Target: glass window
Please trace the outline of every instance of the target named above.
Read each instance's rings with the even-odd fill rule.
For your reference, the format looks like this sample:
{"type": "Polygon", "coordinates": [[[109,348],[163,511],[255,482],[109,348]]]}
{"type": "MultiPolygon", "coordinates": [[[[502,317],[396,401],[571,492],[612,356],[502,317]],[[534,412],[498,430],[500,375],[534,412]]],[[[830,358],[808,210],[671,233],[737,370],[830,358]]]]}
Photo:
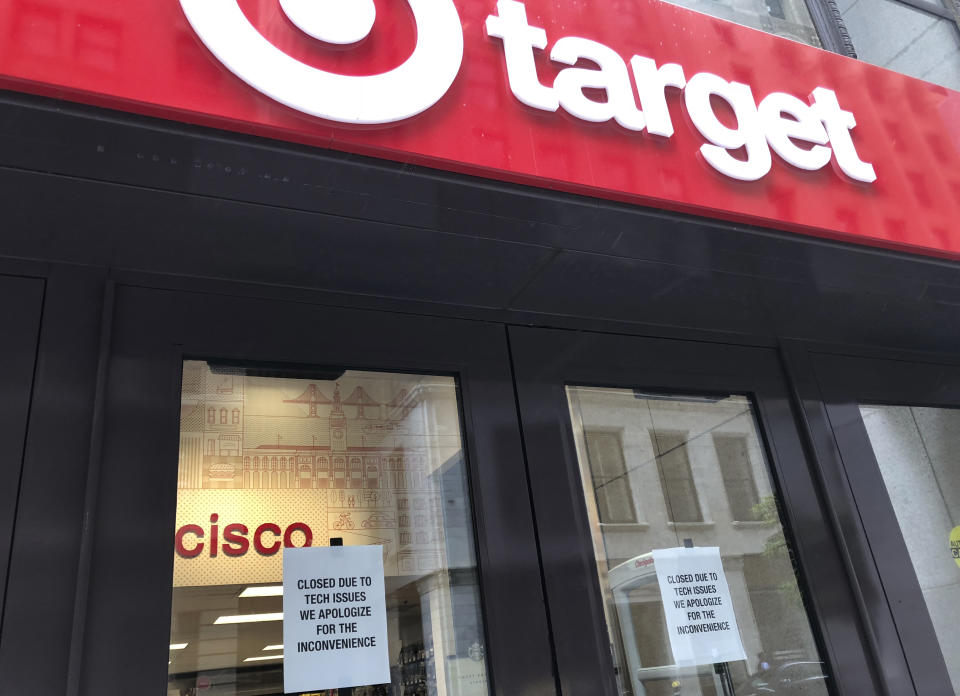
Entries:
{"type": "MultiPolygon", "coordinates": [[[[838,4],[858,57],[863,60],[905,74],[939,84],[956,90],[960,89],[960,30],[956,22],[893,0],[839,0],[838,4]]],[[[929,0],[931,6],[939,3],[929,0]]]]}
{"type": "Polygon", "coordinates": [[[747,438],[739,435],[734,436],[714,434],[713,441],[732,518],[736,521],[755,521],[757,517],[757,506],[759,499],[750,457],[747,438]]]}
{"type": "Polygon", "coordinates": [[[593,430],[585,430],[584,435],[587,455],[595,484],[596,503],[604,519],[611,523],[629,523],[637,521],[633,498],[623,456],[622,445],[618,433],[593,430]]]}
{"type": "Polygon", "coordinates": [[[898,406],[863,405],[860,409],[878,464],[897,518],[949,671],[955,693],[960,695],[960,469],[956,454],[960,449],[960,410],[898,406]]]}
{"type": "Polygon", "coordinates": [[[800,42],[819,47],[821,44],[805,0],[670,0],[671,3],[693,10],[800,42]]]}
{"type": "Polygon", "coordinates": [[[383,553],[391,682],[321,692],[325,696],[475,696],[488,693],[485,648],[456,382],[451,377],[350,371],[325,379],[280,378],[193,361],[185,362],[181,412],[180,475],[178,481],[168,685],[167,695],[261,696],[282,694],[284,665],[282,559],[284,546],[377,545],[383,553]],[[207,398],[240,417],[226,427],[203,416],[212,412],[207,398]],[[412,498],[418,509],[415,534],[399,511],[412,498]],[[344,473],[363,461],[363,475],[347,484],[344,473]],[[237,448],[213,447],[217,437],[237,442],[237,448]],[[401,470],[415,468],[418,476],[404,478],[401,470]]]}
{"type": "Polygon", "coordinates": [[[746,396],[678,396],[641,393],[634,390],[570,386],[567,393],[605,607],[605,612],[620,694],[624,696],[756,696],[760,694],[828,696],[826,668],[818,650],[779,515],[777,495],[770,477],[751,401],[746,396]],[[706,551],[716,548],[727,591],[708,595],[674,597],[689,612],[703,604],[704,618],[684,613],[712,641],[710,607],[729,602],[736,620],[735,637],[746,659],[716,662],[677,657],[674,644],[688,628],[676,623],[675,601],[665,604],[671,580],[661,580],[654,553],[681,553],[690,549],[706,551]],[[610,506],[601,503],[608,470],[595,465],[589,437],[598,432],[618,434],[622,464],[613,459],[631,485],[619,493],[633,497],[633,509],[646,511],[641,524],[609,524],[610,506]]]}
{"type": "Polygon", "coordinates": [[[695,522],[702,522],[703,518],[687,451],[688,433],[682,433],[651,430],[650,434],[654,449],[656,465],[660,476],[669,521],[674,523],[695,522]]]}

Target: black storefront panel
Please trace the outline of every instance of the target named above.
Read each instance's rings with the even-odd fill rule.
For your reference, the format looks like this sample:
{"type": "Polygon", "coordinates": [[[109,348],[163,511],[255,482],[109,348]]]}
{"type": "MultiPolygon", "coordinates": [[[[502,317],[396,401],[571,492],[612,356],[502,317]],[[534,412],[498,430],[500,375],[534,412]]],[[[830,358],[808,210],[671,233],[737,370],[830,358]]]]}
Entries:
{"type": "MultiPolygon", "coordinates": [[[[792,238],[777,233],[303,150],[136,119],[116,123],[88,109],[57,114],[50,104],[17,98],[8,106],[10,139],[30,133],[43,147],[12,149],[2,175],[19,197],[8,201],[4,254],[47,260],[31,268],[57,292],[48,295],[40,336],[38,384],[32,407],[0,651],[4,683],[26,692],[109,693],[163,688],[168,650],[179,404],[183,358],[214,358],[280,364],[349,366],[456,374],[463,388],[464,434],[469,457],[488,655],[493,693],[578,693],[578,689],[612,688],[601,613],[582,618],[595,590],[596,565],[581,527],[565,536],[543,518],[577,515],[582,498],[537,485],[533,474],[570,473],[575,456],[555,397],[525,398],[524,375],[532,365],[555,371],[554,389],[569,379],[560,367],[577,363],[565,342],[590,333],[681,339],[696,355],[685,365],[674,347],[645,352],[624,341],[619,362],[600,352],[581,380],[604,386],[649,385],[664,390],[754,392],[761,371],[775,388],[767,399],[764,436],[789,446],[767,444],[776,473],[817,640],[835,693],[936,693],[942,684],[908,664],[883,586],[864,572],[858,504],[831,468],[824,449],[837,446],[806,361],[811,347],[795,338],[827,342],[859,365],[873,351],[948,351],[956,340],[956,307],[949,300],[959,278],[951,264],[792,238]],[[207,162],[254,161],[328,186],[287,187],[273,176],[239,183],[220,167],[168,171],[130,147],[139,139],[140,150],[203,152],[207,162]],[[590,592],[559,604],[550,595],[564,576],[553,569],[558,548],[579,553],[579,579],[590,592]],[[721,345],[767,357],[742,359],[746,372],[724,383],[721,345]],[[556,336],[524,354],[517,325],[553,328],[556,336]],[[335,316],[345,330],[335,341],[322,331],[319,316],[335,316]],[[119,154],[103,160],[96,142],[115,137],[119,154]],[[40,623],[29,597],[41,586],[47,598],[40,623]],[[598,657],[591,665],[583,637],[598,657]]],[[[935,633],[920,626],[909,643],[943,669],[935,633]]]]}
{"type": "Polygon", "coordinates": [[[0,503],[0,604],[2,608],[5,594],[11,540],[14,530],[17,498],[19,491],[28,413],[33,379],[44,284],[42,279],[8,276],[0,276],[0,290],[4,299],[0,305],[0,324],[3,328],[2,354],[0,359],[4,372],[0,379],[1,439],[4,448],[2,456],[5,485],[0,503]]]}
{"type": "MultiPolygon", "coordinates": [[[[501,407],[511,399],[503,336],[496,326],[277,302],[255,301],[196,293],[125,288],[117,292],[116,333],[105,400],[107,422],[100,501],[102,507],[95,533],[81,691],[92,694],[112,683],[144,682],[146,688],[165,682],[173,564],[170,541],[178,487],[177,472],[165,464],[177,456],[182,360],[189,355],[218,355],[220,360],[262,365],[263,374],[284,374],[284,366],[297,365],[301,373],[323,374],[322,365],[350,364],[356,369],[387,366],[394,370],[457,373],[463,396],[464,434],[471,463],[470,483],[477,526],[477,552],[485,634],[473,638],[489,656],[489,681],[494,692],[552,693],[553,681],[540,583],[515,417],[501,407]],[[127,533],[116,522],[137,510],[148,510],[152,525],[140,529],[132,563],[109,552],[127,533]],[[305,327],[280,339],[269,329],[278,323],[305,327]],[[125,649],[129,659],[118,663],[114,655],[125,649]],[[338,340],[330,341],[329,328],[338,327],[338,340]],[[150,611],[143,610],[143,597],[151,597],[150,611]],[[213,325],[208,319],[212,312],[221,320],[213,325]],[[527,659],[511,659],[520,650],[527,659]],[[142,443],[154,444],[145,452],[142,443]]],[[[369,491],[370,485],[343,486],[352,496],[369,491]]],[[[277,685],[267,679],[257,693],[275,693],[277,685]]],[[[172,675],[169,688],[178,689],[186,674],[172,675]]],[[[194,673],[194,679],[211,679],[217,670],[194,673]]],[[[354,532],[341,528],[336,534],[346,543],[354,532]]],[[[253,671],[251,665],[239,665],[243,671],[253,671]]],[[[173,599],[183,604],[182,592],[173,599]]]]}

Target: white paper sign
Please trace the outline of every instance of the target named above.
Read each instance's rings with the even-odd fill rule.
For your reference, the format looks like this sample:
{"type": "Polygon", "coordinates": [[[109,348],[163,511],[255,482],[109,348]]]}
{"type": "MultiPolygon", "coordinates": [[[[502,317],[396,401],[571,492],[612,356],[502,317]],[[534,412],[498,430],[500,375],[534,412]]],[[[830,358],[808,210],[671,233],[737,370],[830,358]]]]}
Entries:
{"type": "Polygon", "coordinates": [[[382,547],[378,545],[343,547],[285,548],[283,554],[283,582],[284,692],[290,693],[386,683],[390,683],[382,547]]]}
{"type": "Polygon", "coordinates": [[[701,665],[742,660],[746,659],[718,547],[653,549],[653,557],[663,605],[667,628],[675,663],[679,665],[701,665]]]}

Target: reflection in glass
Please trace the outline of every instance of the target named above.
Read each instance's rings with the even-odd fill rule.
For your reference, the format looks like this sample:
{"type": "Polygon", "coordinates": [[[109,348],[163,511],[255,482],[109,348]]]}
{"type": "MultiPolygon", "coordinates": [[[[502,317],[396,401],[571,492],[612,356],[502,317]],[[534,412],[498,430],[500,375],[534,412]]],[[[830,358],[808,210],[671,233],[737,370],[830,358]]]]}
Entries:
{"type": "Polygon", "coordinates": [[[583,434],[592,474],[595,480],[605,481],[603,495],[598,497],[597,502],[601,509],[600,513],[603,518],[612,522],[636,522],[636,515],[633,497],[625,467],[622,444],[618,433],[595,430],[585,430],[583,434]]]}
{"type": "MultiPolygon", "coordinates": [[[[910,2],[891,0],[839,0],[838,5],[859,59],[901,73],[941,85],[956,90],[960,89],[960,33],[956,22],[912,6],[910,2]]],[[[936,4],[936,0],[923,0],[931,4],[936,4]]]]}
{"type": "Polygon", "coordinates": [[[827,696],[827,678],[802,600],[750,400],[744,396],[706,397],[646,395],[632,390],[577,386],[566,388],[589,515],[620,693],[626,696],[827,696]],[[652,550],[689,547],[719,547],[747,661],[677,666],[672,652],[652,550]]]}
{"type": "Polygon", "coordinates": [[[952,409],[864,405],[860,409],[875,455],[897,518],[950,674],[955,694],[960,694],[960,469],[955,455],[960,449],[960,411],[952,409]]]}
{"type": "Polygon", "coordinates": [[[470,510],[455,381],[450,377],[337,370],[311,378],[293,378],[188,360],[183,369],[168,696],[263,696],[283,693],[282,596],[282,546],[325,546],[337,539],[345,545],[383,546],[392,683],[320,692],[327,696],[477,696],[488,693],[470,510]]]}
{"type": "Polygon", "coordinates": [[[668,0],[673,4],[679,5],[696,11],[796,41],[819,47],[821,43],[818,36],[805,0],[668,0]]]}

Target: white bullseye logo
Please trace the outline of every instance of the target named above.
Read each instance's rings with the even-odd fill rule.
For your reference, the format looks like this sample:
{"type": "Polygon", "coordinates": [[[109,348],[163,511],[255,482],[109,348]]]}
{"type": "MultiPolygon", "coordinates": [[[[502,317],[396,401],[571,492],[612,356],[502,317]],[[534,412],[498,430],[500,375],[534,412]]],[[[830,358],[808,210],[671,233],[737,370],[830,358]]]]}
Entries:
{"type": "MultiPolygon", "coordinates": [[[[361,124],[384,124],[407,119],[431,107],[448,91],[459,71],[463,55],[463,37],[460,19],[452,0],[407,0],[413,13],[417,30],[416,46],[410,57],[399,66],[384,73],[366,76],[343,75],[316,68],[294,58],[271,43],[250,23],[235,0],[179,0],[190,25],[214,56],[242,80],[265,95],[298,111],[333,121],[361,124]]],[[[313,39],[336,45],[352,45],[368,36],[377,17],[373,0],[279,0],[282,11],[295,26],[313,39]]]]}

